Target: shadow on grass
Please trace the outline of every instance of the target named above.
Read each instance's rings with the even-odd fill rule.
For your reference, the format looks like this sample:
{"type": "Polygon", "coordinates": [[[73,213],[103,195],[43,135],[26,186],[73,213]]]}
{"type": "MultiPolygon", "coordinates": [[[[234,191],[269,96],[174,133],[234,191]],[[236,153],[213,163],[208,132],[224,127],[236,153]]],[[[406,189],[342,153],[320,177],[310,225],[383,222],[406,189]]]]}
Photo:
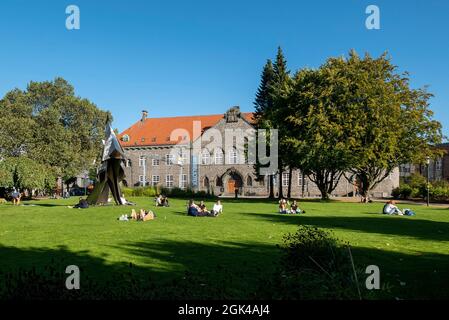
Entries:
{"type": "Polygon", "coordinates": [[[310,214],[296,215],[266,214],[264,213],[239,213],[245,215],[257,216],[270,222],[298,225],[302,224],[314,226],[320,228],[327,228],[331,229],[336,228],[372,233],[395,235],[413,237],[424,240],[441,241],[449,241],[449,223],[418,219],[416,217],[398,216],[384,216],[380,214],[376,216],[372,213],[363,213],[369,215],[368,217],[326,216],[314,216],[310,214]]]}
{"type": "MultiPolygon", "coordinates": [[[[280,251],[276,246],[257,243],[245,243],[231,242],[209,243],[161,240],[150,242],[129,242],[117,245],[115,249],[123,251],[132,256],[139,265],[132,265],[127,261],[113,263],[100,256],[93,256],[86,252],[73,252],[64,246],[54,249],[43,248],[31,249],[23,249],[0,246],[0,299],[189,299],[270,299],[276,284],[270,281],[279,263],[280,251]],[[81,278],[81,290],[65,290],[65,268],[69,265],[76,265],[80,268],[81,278]]],[[[447,299],[449,295],[449,255],[417,253],[413,255],[368,248],[353,247],[352,250],[356,266],[363,269],[372,264],[379,266],[381,273],[381,283],[389,283],[392,287],[392,293],[380,292],[380,296],[391,298],[395,296],[412,299],[423,298],[447,299]]],[[[363,290],[364,279],[359,279],[363,290]]]]}

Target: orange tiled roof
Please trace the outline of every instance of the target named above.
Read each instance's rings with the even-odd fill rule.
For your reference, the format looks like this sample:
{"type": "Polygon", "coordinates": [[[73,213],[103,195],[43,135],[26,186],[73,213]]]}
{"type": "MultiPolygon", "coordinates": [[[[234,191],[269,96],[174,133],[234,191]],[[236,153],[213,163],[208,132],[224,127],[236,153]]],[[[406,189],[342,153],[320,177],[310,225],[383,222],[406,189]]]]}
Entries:
{"type": "MultiPolygon", "coordinates": [[[[201,121],[201,129],[202,133],[206,129],[215,125],[224,117],[223,114],[216,114],[214,115],[190,116],[169,117],[161,118],[147,118],[143,121],[140,120],[118,135],[119,141],[123,147],[143,146],[162,145],[172,145],[177,143],[177,141],[169,141],[170,134],[176,129],[185,129],[189,134],[184,142],[189,142],[193,135],[193,121],[201,121]],[[128,135],[130,141],[123,141],[122,138],[124,135],[128,135]]],[[[243,113],[242,111],[241,115],[248,122],[253,123],[253,113],[243,113]]],[[[192,137],[195,139],[198,137],[192,137]]]]}

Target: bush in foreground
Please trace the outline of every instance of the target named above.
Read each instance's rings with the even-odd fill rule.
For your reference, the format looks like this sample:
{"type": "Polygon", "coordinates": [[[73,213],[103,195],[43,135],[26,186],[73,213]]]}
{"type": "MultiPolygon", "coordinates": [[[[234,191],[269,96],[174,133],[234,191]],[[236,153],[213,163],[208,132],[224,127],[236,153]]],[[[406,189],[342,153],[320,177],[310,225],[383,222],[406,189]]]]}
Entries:
{"type": "Polygon", "coordinates": [[[282,256],[278,271],[272,281],[270,298],[286,300],[319,299],[360,299],[373,298],[376,293],[364,290],[364,281],[366,277],[365,270],[352,265],[349,245],[344,243],[333,237],[331,233],[314,227],[300,226],[298,231],[294,234],[285,234],[281,248],[282,256]]]}

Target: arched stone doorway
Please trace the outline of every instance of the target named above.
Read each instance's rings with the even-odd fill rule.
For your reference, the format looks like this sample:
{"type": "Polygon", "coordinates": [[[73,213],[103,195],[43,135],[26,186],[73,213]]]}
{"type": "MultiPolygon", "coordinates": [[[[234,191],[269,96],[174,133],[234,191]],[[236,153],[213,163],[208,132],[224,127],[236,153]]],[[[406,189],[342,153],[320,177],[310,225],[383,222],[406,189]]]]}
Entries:
{"type": "Polygon", "coordinates": [[[230,194],[234,195],[235,193],[235,188],[239,189],[239,192],[241,192],[243,185],[243,179],[241,174],[236,170],[232,168],[225,172],[221,178],[223,182],[223,187],[225,191],[226,194],[230,194]]]}

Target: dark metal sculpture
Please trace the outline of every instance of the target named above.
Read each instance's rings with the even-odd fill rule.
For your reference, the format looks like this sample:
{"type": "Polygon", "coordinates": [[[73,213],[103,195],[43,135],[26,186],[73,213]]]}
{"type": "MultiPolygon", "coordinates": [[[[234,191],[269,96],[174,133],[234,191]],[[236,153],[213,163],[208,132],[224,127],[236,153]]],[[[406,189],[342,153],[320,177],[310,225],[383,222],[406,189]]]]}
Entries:
{"type": "Polygon", "coordinates": [[[125,157],[125,153],[109,123],[106,125],[104,147],[101,166],[97,175],[97,181],[94,189],[87,199],[88,203],[92,205],[104,204],[108,202],[109,194],[110,190],[117,205],[124,205],[121,195],[120,187],[119,183],[125,178],[123,163],[125,157]]]}

